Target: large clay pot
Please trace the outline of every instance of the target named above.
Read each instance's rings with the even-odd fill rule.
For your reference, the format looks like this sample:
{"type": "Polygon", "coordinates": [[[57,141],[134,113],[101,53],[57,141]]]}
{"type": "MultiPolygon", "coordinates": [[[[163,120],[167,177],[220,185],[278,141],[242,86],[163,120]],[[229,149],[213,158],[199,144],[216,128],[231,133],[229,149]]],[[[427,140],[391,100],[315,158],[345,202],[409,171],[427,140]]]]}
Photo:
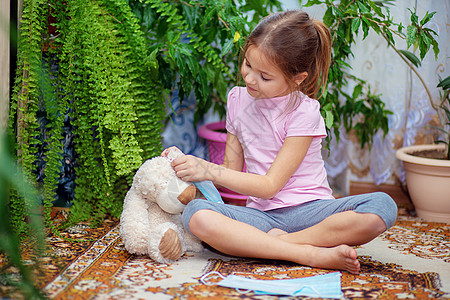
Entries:
{"type": "Polygon", "coordinates": [[[431,149],[442,149],[446,145],[416,145],[399,149],[396,153],[396,157],[403,162],[406,175],[406,182],[409,194],[414,205],[418,216],[428,221],[441,222],[450,223],[450,160],[445,160],[425,158],[412,155],[414,152],[431,149]]]}

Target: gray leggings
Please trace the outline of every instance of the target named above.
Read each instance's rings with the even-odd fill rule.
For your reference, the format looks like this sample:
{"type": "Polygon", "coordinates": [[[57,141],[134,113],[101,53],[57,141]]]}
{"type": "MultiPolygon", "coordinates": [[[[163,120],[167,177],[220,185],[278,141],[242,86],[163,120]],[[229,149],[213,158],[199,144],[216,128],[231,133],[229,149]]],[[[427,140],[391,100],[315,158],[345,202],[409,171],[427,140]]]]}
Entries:
{"type": "Polygon", "coordinates": [[[360,213],[372,213],[381,217],[385,223],[388,230],[395,223],[397,215],[397,205],[389,195],[381,192],[363,194],[336,199],[316,200],[295,206],[264,211],[247,207],[230,205],[212,202],[202,199],[195,199],[188,204],[185,208],[182,215],[182,221],[186,230],[190,232],[188,224],[193,214],[198,211],[206,209],[215,211],[233,219],[246,223],[266,232],[274,228],[278,228],[287,232],[296,232],[310,227],[320,222],[329,216],[340,212],[349,211],[354,211],[360,213]]]}

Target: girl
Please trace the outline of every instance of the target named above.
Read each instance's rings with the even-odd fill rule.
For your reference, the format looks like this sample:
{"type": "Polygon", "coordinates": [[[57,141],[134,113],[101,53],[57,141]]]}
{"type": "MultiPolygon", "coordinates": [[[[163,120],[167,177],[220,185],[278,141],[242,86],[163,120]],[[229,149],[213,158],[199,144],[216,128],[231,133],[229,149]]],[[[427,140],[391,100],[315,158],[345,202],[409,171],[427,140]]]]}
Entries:
{"type": "Polygon", "coordinates": [[[253,31],[248,38],[243,53],[241,73],[247,87],[234,87],[228,95],[227,122],[227,138],[224,162],[220,166],[189,155],[182,156],[172,162],[176,175],[186,181],[211,180],[216,184],[249,196],[246,207],[242,207],[215,203],[196,198],[186,206],[182,216],[185,228],[200,239],[214,248],[229,255],[258,258],[286,260],[313,267],[345,270],[352,273],[358,273],[360,266],[356,252],[351,246],[368,242],[393,225],[397,214],[397,206],[389,196],[383,193],[377,193],[334,199],[328,183],[321,152],[321,141],[326,135],[324,121],[321,115],[319,102],[315,99],[321,86],[325,86],[330,63],[331,41],[329,30],[322,22],[310,19],[306,13],[301,11],[285,11],[266,17],[253,31]],[[244,161],[248,171],[243,172],[244,161]]]}

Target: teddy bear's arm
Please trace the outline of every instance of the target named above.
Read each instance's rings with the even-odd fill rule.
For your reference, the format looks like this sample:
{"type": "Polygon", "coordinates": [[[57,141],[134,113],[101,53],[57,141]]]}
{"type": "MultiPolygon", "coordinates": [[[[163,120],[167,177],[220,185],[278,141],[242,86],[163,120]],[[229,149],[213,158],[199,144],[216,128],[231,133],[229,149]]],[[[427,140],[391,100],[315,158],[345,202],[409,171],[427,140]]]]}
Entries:
{"type": "Polygon", "coordinates": [[[148,206],[143,199],[141,199],[133,188],[128,191],[128,192],[125,198],[123,209],[120,220],[120,233],[125,247],[130,253],[139,254],[146,254],[148,245],[148,233],[150,226],[148,215],[148,206]]]}
{"type": "Polygon", "coordinates": [[[178,200],[185,205],[186,205],[195,198],[197,193],[197,189],[195,185],[191,184],[177,197],[178,200]]]}

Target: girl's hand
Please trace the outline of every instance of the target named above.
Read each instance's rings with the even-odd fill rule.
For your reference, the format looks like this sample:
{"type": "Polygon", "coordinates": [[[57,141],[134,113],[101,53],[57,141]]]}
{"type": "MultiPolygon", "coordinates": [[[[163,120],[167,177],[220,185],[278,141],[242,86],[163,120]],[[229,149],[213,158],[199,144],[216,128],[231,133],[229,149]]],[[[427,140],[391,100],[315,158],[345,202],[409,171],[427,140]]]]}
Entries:
{"type": "Polygon", "coordinates": [[[199,158],[195,157],[191,155],[184,155],[177,158],[171,163],[175,171],[177,176],[184,181],[189,181],[194,182],[198,181],[211,180],[212,174],[210,173],[214,165],[211,163],[199,158]]]}

